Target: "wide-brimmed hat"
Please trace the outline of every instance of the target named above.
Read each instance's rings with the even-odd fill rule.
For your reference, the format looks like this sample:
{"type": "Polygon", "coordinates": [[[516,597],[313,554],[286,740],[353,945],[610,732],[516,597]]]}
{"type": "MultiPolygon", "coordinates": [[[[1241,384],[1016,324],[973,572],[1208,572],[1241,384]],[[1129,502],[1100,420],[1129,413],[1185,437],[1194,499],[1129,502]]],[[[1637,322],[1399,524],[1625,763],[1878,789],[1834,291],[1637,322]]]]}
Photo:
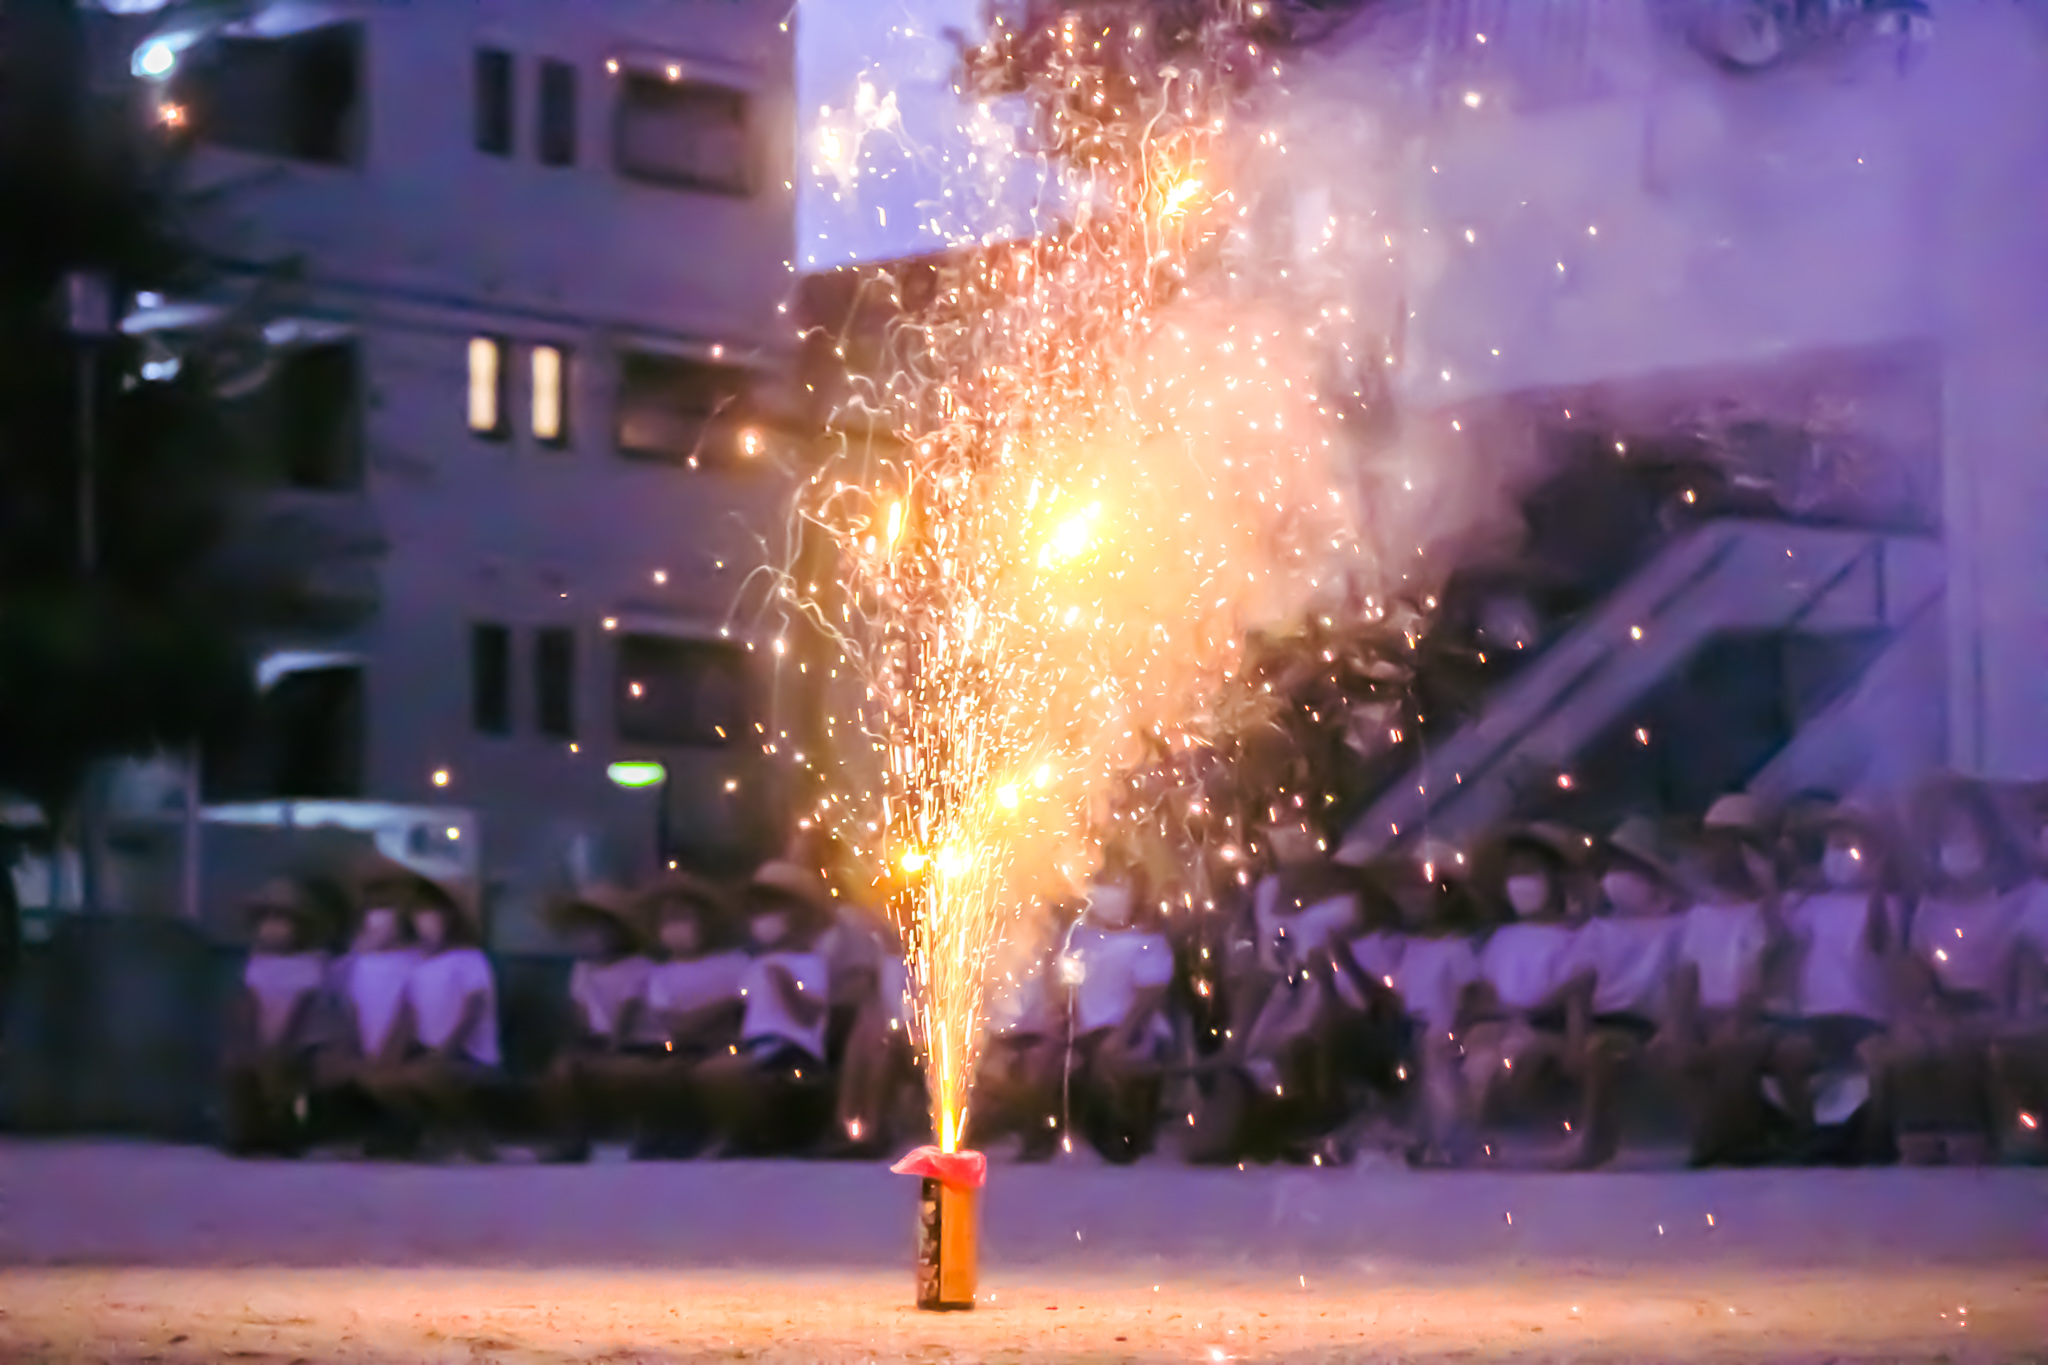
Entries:
{"type": "Polygon", "coordinates": [[[245,925],[251,929],[262,919],[280,915],[291,920],[303,936],[321,938],[333,932],[338,922],[335,907],[323,902],[301,881],[288,877],[280,877],[264,883],[241,899],[239,908],[245,925]]]}
{"type": "Polygon", "coordinates": [[[830,919],[836,912],[836,905],[829,888],[818,874],[789,861],[777,859],[762,864],[748,881],[747,890],[750,897],[772,897],[801,908],[820,919],[830,919]]]}
{"type": "Polygon", "coordinates": [[[1609,858],[1627,862],[1669,883],[1677,883],[1681,880],[1679,872],[1666,853],[1655,822],[1647,816],[1638,815],[1627,818],[1599,843],[1598,849],[1609,858]]]}
{"type": "Polygon", "coordinates": [[[560,933],[581,922],[594,919],[612,922],[621,930],[630,943],[638,945],[646,938],[646,925],[638,910],[636,898],[624,888],[613,883],[599,881],[554,899],[547,907],[545,917],[550,927],[560,933]]]}
{"type": "Polygon", "coordinates": [[[1761,837],[1768,833],[1768,825],[1762,805],[1755,797],[1745,792],[1731,792],[1717,798],[1709,807],[1702,819],[1703,830],[1761,837]]]}
{"type": "Polygon", "coordinates": [[[679,902],[691,904],[713,914],[724,914],[730,911],[730,899],[718,886],[704,878],[683,870],[671,868],[662,872],[637,889],[631,898],[635,912],[650,919],[657,916],[664,903],[679,902]]]}
{"type": "Polygon", "coordinates": [[[356,860],[350,867],[345,880],[356,917],[369,907],[366,898],[372,889],[382,886],[405,886],[423,894],[424,898],[459,919],[472,933],[480,929],[474,895],[468,886],[454,879],[436,877],[374,850],[356,860]]]}

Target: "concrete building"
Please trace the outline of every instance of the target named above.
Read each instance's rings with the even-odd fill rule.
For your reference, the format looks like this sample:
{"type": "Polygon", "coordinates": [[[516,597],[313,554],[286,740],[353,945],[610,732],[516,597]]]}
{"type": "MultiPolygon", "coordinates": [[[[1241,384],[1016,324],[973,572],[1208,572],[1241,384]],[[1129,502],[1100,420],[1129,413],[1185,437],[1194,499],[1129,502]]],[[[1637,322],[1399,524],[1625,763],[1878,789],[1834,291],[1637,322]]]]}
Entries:
{"type": "Polygon", "coordinates": [[[748,571],[778,559],[796,442],[789,393],[794,51],[790,7],[703,0],[281,0],[165,6],[120,19],[132,76],[163,136],[188,144],[184,186],[200,239],[231,266],[219,299],[142,300],[130,328],[176,327],[179,306],[240,307],[263,316],[273,366],[247,417],[283,459],[268,521],[275,552],[316,550],[348,610],[267,643],[261,734],[208,762],[208,801],[343,798],[475,813],[494,944],[533,946],[541,900],[580,879],[646,873],[659,856],[738,864],[773,843],[800,666],[749,613],[748,571]],[[632,788],[606,775],[621,760],[663,764],[666,785],[632,788]]]}

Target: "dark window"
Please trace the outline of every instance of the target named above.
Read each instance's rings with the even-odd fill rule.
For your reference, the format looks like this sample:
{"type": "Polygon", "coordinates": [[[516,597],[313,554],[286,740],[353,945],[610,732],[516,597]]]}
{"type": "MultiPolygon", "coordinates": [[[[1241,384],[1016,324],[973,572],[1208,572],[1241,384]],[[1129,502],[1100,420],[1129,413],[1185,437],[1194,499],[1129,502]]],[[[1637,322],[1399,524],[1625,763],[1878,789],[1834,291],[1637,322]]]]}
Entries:
{"type": "Polygon", "coordinates": [[[276,354],[271,371],[261,386],[229,407],[232,428],[252,458],[287,487],[322,491],[343,491],[361,487],[363,469],[357,345],[350,340],[289,348],[276,354]]]}
{"type": "Polygon", "coordinates": [[[283,676],[262,694],[248,727],[224,747],[209,753],[204,771],[207,800],[324,799],[357,799],[363,794],[364,670],[357,665],[300,670],[283,676]]]}
{"type": "Polygon", "coordinates": [[[477,732],[489,735],[507,735],[511,728],[511,633],[508,627],[494,623],[479,623],[472,626],[470,655],[472,723],[477,732]]]}
{"type": "Polygon", "coordinates": [[[724,462],[740,450],[747,405],[747,376],[740,368],[651,353],[631,352],[621,355],[615,436],[618,449],[624,454],[677,461],[700,458],[709,462],[724,462]]]}
{"type": "Polygon", "coordinates": [[[231,36],[201,44],[182,61],[170,87],[173,100],[183,107],[194,135],[219,147],[335,165],[358,161],[362,136],[361,29],[357,24],[336,24],[278,38],[231,36]]]}
{"type": "Polygon", "coordinates": [[[575,732],[575,647],[573,630],[566,627],[548,627],[537,631],[535,643],[535,693],[538,728],[543,735],[558,739],[573,739],[575,732]]]}
{"type": "Polygon", "coordinates": [[[491,49],[478,49],[474,55],[474,137],[477,150],[491,155],[510,156],[514,148],[515,102],[514,60],[510,53],[491,49]]]}
{"type": "Polygon", "coordinates": [[[748,148],[749,98],[744,92],[727,87],[645,73],[629,73],[622,77],[615,130],[615,159],[618,172],[632,179],[743,196],[751,191],[748,148]]]}
{"type": "Polygon", "coordinates": [[[574,65],[556,60],[544,60],[540,67],[539,98],[538,154],[542,164],[550,166],[569,166],[575,164],[577,156],[577,74],[574,65]]]}
{"type": "Polygon", "coordinates": [[[743,652],[727,644],[652,635],[627,635],[618,642],[617,736],[625,742],[677,746],[723,747],[736,742],[749,722],[747,672],[743,652]]]}

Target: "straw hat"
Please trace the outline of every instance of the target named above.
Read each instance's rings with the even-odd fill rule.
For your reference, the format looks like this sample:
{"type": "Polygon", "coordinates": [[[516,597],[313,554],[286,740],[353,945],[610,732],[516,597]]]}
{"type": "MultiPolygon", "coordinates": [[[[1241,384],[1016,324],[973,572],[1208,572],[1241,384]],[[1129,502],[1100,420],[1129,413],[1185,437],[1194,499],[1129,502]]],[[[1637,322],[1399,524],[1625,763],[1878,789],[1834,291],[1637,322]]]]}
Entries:
{"type": "Polygon", "coordinates": [[[796,906],[821,919],[831,919],[836,912],[836,903],[824,881],[815,873],[788,861],[778,859],[761,864],[748,883],[748,893],[753,897],[772,897],[796,906]]]}
{"type": "Polygon", "coordinates": [[[730,909],[729,898],[712,882],[689,872],[678,869],[669,869],[659,874],[637,890],[631,898],[635,913],[650,918],[657,916],[664,902],[685,902],[716,914],[726,913],[730,909]]]}
{"type": "Polygon", "coordinates": [[[644,924],[634,897],[623,888],[608,882],[597,882],[555,900],[547,907],[546,920],[557,933],[571,928],[580,920],[595,918],[609,920],[621,930],[630,943],[640,945],[646,937],[644,924]]]}
{"type": "Polygon", "coordinates": [[[372,849],[351,866],[346,882],[357,916],[368,907],[368,896],[373,889],[385,886],[401,886],[409,888],[457,918],[473,932],[480,929],[478,911],[470,888],[454,880],[437,878],[372,849]]]}
{"type": "Polygon", "coordinates": [[[1744,834],[1762,835],[1765,831],[1767,823],[1761,805],[1755,797],[1745,792],[1734,792],[1723,795],[1712,803],[1702,819],[1702,827],[1707,830],[1744,834]]]}
{"type": "Polygon", "coordinates": [[[1679,872],[1666,855],[1655,822],[1647,816],[1636,815],[1624,820],[1599,844],[1603,851],[1635,865],[1668,882],[1680,881],[1679,872]]]}

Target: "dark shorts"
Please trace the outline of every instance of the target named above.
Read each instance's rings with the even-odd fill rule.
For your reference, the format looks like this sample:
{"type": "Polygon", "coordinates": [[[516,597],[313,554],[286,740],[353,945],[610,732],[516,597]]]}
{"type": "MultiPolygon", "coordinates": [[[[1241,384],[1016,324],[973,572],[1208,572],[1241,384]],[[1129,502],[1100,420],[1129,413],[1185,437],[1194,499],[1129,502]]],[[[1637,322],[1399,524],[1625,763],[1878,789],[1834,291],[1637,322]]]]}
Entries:
{"type": "Polygon", "coordinates": [[[1654,1020],[1632,1013],[1610,1013],[1595,1015],[1592,1020],[1593,1027],[1599,1032],[1624,1038],[1638,1044],[1648,1043],[1658,1033],[1658,1025],[1654,1020]]]}
{"type": "Polygon", "coordinates": [[[766,1075],[786,1076],[796,1080],[806,1071],[820,1077],[826,1074],[827,1064],[800,1046],[780,1038],[757,1038],[741,1043],[740,1052],[755,1072],[766,1075]]]}
{"type": "Polygon", "coordinates": [[[1765,1020],[1772,1033],[1782,1038],[1804,1040],[1812,1046],[1822,1070],[1855,1064],[1857,1051],[1863,1042],[1884,1032],[1884,1025],[1876,1021],[1848,1015],[1828,1015],[1807,1017],[1773,1016],[1765,1020]]]}

